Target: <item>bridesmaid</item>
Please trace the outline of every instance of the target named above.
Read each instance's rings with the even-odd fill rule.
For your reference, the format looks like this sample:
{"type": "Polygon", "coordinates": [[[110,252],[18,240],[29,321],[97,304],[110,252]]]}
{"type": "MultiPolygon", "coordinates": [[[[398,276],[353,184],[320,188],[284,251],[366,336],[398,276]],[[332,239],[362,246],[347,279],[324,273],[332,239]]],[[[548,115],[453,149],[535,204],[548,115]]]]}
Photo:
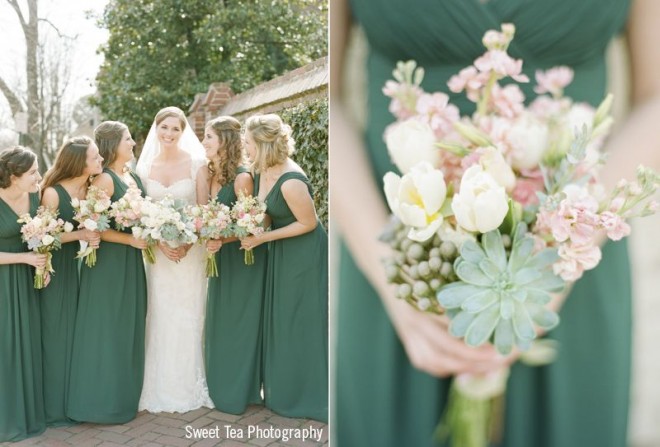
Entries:
{"type": "MultiPolygon", "coordinates": [[[[208,241],[207,247],[210,252],[217,252],[216,259],[220,276],[209,279],[205,339],[205,354],[206,374],[210,397],[218,410],[233,414],[242,414],[248,404],[261,404],[262,311],[268,246],[264,245],[255,249],[255,263],[249,266],[245,265],[239,241],[235,238],[208,241]]],[[[252,196],[254,187],[253,179],[246,166],[247,162],[242,147],[240,122],[231,116],[221,116],[207,123],[203,141],[209,163],[203,175],[198,175],[198,179],[204,179],[212,197],[221,203],[231,207],[240,191],[252,196]]]]}
{"type": "Polygon", "coordinates": [[[267,212],[272,220],[272,231],[243,239],[241,244],[243,249],[250,249],[265,242],[271,242],[269,248],[264,313],[264,386],[266,406],[282,415],[292,417],[306,417],[324,421],[328,420],[328,345],[328,287],[327,234],[318,221],[311,193],[310,183],[302,169],[290,158],[294,145],[290,128],[276,114],[249,117],[246,123],[245,142],[254,170],[259,174],[255,179],[255,194],[267,204],[267,212]]]}
{"type": "MultiPolygon", "coordinates": [[[[73,349],[66,415],[74,420],[100,423],[119,424],[132,420],[136,415],[142,387],[144,364],[144,342],[146,307],[146,282],[141,250],[146,248],[146,243],[133,237],[128,230],[124,231],[106,230],[101,235],[102,243],[97,252],[97,264],[91,268],[82,263],[78,311],[76,316],[73,349]]],[[[138,176],[127,170],[126,164],[133,159],[133,148],[135,144],[127,127],[121,122],[107,121],[100,124],[94,131],[96,143],[104,160],[104,172],[94,179],[93,184],[106,191],[113,202],[123,197],[130,185],[136,185],[144,191],[138,176]]]]}
{"type": "Polygon", "coordinates": [[[0,152],[0,441],[16,441],[42,433],[46,429],[43,399],[42,373],[41,330],[38,296],[33,284],[34,267],[45,267],[46,255],[27,252],[27,246],[21,240],[19,216],[29,212],[34,217],[39,205],[39,183],[41,179],[35,154],[26,148],[18,146],[0,152]]]}
{"type": "MultiPolygon", "coordinates": [[[[85,240],[93,247],[98,247],[100,236],[98,232],[83,229],[61,234],[62,245],[61,249],[53,252],[52,264],[56,273],[51,279],[49,286],[40,291],[44,394],[46,421],[47,425],[64,425],[71,422],[65,415],[65,403],[68,386],[74,325],[78,302],[79,282],[79,262],[75,259],[79,246],[78,241],[85,240]]],[[[78,223],[73,220],[74,211],[71,205],[72,198],[81,199],[85,198],[91,176],[102,173],[102,158],[96,145],[89,137],[83,136],[67,140],[59,150],[53,166],[46,172],[41,187],[43,192],[41,204],[58,212],[59,217],[77,227],[78,223]]]]}

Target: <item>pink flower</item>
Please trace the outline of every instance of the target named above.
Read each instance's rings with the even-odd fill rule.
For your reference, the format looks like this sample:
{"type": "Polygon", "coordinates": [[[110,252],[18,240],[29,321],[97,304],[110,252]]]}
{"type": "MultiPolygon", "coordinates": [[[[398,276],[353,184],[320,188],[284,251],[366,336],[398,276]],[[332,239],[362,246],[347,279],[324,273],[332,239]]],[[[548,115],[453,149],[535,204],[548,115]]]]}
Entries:
{"type": "Polygon", "coordinates": [[[536,193],[544,190],[544,184],[542,176],[541,177],[531,178],[519,178],[516,183],[512,192],[513,199],[525,206],[537,204],[539,199],[536,193]]]}
{"type": "Polygon", "coordinates": [[[534,89],[535,92],[539,94],[549,93],[554,96],[559,96],[563,93],[563,89],[572,82],[574,73],[572,69],[566,66],[558,66],[545,71],[537,70],[535,76],[538,85],[534,89]]]}
{"type": "Polygon", "coordinates": [[[458,109],[455,105],[449,103],[449,97],[444,93],[437,93],[431,94],[423,93],[418,98],[416,107],[416,111],[426,119],[438,139],[441,139],[453,130],[453,122],[460,120],[460,115],[458,109]]]}
{"type": "Polygon", "coordinates": [[[419,97],[424,92],[418,86],[401,83],[394,81],[388,80],[382,90],[385,95],[391,97],[392,99],[389,106],[389,110],[396,118],[403,120],[408,118],[414,115],[416,103],[419,97]]]}
{"type": "Polygon", "coordinates": [[[566,198],[562,200],[556,210],[548,211],[542,211],[544,225],[547,225],[555,239],[560,242],[568,240],[575,244],[584,244],[591,243],[600,224],[600,220],[597,213],[598,207],[598,202],[589,193],[585,188],[575,185],[567,185],[564,190],[566,198]]]}
{"type": "Polygon", "coordinates": [[[589,244],[584,245],[576,244],[562,244],[557,251],[562,260],[556,262],[553,266],[554,273],[560,276],[567,281],[574,281],[580,278],[585,270],[593,269],[600,261],[602,256],[599,247],[589,244]]]}
{"type": "Polygon", "coordinates": [[[480,89],[485,85],[488,80],[488,73],[481,73],[472,65],[461,70],[458,74],[451,77],[447,84],[450,90],[455,93],[459,93],[465,90],[469,100],[476,102],[479,100],[480,89]]]}
{"type": "Polygon", "coordinates": [[[607,236],[612,240],[617,241],[630,234],[631,228],[622,217],[609,211],[606,211],[600,214],[600,222],[602,226],[607,232],[607,236]]]}
{"type": "Polygon", "coordinates": [[[480,72],[485,73],[494,72],[503,77],[508,76],[519,82],[527,82],[530,80],[526,75],[522,74],[522,65],[523,61],[520,59],[514,59],[502,50],[490,50],[474,61],[474,65],[480,72]]]}
{"type": "Polygon", "coordinates": [[[496,83],[491,91],[491,100],[496,110],[503,116],[507,118],[514,118],[523,112],[524,108],[524,102],[525,98],[523,93],[518,86],[513,84],[502,87],[497,84],[496,83]]]}

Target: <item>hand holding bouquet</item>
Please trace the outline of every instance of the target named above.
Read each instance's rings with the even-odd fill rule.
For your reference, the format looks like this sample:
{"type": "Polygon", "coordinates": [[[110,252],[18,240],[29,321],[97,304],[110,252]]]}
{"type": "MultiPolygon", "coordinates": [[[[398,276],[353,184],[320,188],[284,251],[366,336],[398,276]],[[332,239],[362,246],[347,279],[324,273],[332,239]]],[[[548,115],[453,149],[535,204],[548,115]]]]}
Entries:
{"type": "MultiPolygon", "coordinates": [[[[228,206],[214,200],[205,205],[196,205],[189,208],[187,214],[192,215],[193,224],[200,241],[207,241],[213,239],[218,239],[231,236],[231,211],[228,206]]],[[[215,254],[207,251],[206,268],[206,273],[207,277],[218,277],[218,269],[215,254]]]]}
{"type": "MultiPolygon", "coordinates": [[[[262,225],[266,215],[266,204],[256,197],[239,193],[236,201],[231,210],[232,226],[232,231],[234,235],[240,239],[250,235],[257,235],[262,234],[265,230],[262,225]]],[[[254,264],[254,255],[251,249],[245,249],[244,262],[247,266],[254,264]]]]}
{"type": "Polygon", "coordinates": [[[28,214],[24,214],[18,219],[18,223],[22,223],[21,232],[22,240],[28,244],[28,249],[41,254],[47,254],[46,266],[42,268],[37,268],[34,280],[34,288],[41,289],[45,287],[47,274],[55,273],[52,264],[52,251],[61,248],[60,234],[64,232],[69,232],[73,230],[73,225],[58,218],[57,213],[45,207],[39,207],[37,214],[33,217],[28,214]]]}
{"type": "MultiPolygon", "coordinates": [[[[413,61],[399,63],[383,91],[392,98],[390,109],[398,120],[387,128],[384,136],[391,158],[403,175],[388,172],[384,178],[385,196],[396,221],[382,239],[390,243],[395,255],[385,264],[389,281],[398,284],[398,296],[423,311],[445,314],[451,319],[449,332],[474,347],[491,342],[502,355],[509,354],[515,347],[524,352],[533,347],[539,330],[548,330],[560,323],[557,314],[546,307],[552,295],[596,266],[602,257],[598,243],[601,234],[617,241],[631,232],[625,219],[652,214],[658,207],[651,199],[660,182],[659,174],[640,166],[635,182],[623,181],[608,195],[598,180],[598,168],[603,164],[602,143],[613,121],[609,115],[612,99],[609,95],[597,109],[564,96],[563,89],[572,81],[573,73],[567,66],[536,72],[536,97],[527,108],[519,83],[530,81],[522,72],[522,61],[511,58],[506,52],[515,32],[513,25],[503,25],[501,32],[488,30],[483,39],[487,52],[448,81],[448,88],[455,93],[465,92],[469,100],[477,104],[474,115],[461,117],[446,93],[425,93],[420,86],[424,73],[413,61]],[[518,83],[499,84],[504,78],[511,78],[518,83]]],[[[455,379],[441,431],[452,438],[454,444],[469,447],[485,447],[488,441],[487,430],[493,401],[504,393],[508,371],[502,371],[498,378],[460,376],[455,379]]]]}
{"type": "Polygon", "coordinates": [[[149,244],[143,251],[143,256],[146,261],[151,264],[155,264],[155,255],[153,249],[155,241],[151,241],[141,235],[143,226],[142,221],[143,215],[147,215],[155,206],[150,198],[143,197],[140,189],[134,186],[130,186],[125,195],[111,205],[110,216],[115,220],[115,225],[118,230],[130,228],[134,237],[138,239],[146,239],[149,244]]]}
{"type": "Polygon", "coordinates": [[[142,227],[133,229],[134,235],[138,237],[165,243],[174,248],[187,244],[191,244],[197,241],[192,219],[185,212],[185,207],[184,202],[178,199],[174,199],[169,195],[157,202],[153,202],[153,206],[147,208],[147,213],[143,214],[141,221],[142,227]]]}
{"type": "MultiPolygon", "coordinates": [[[[84,200],[73,199],[71,204],[74,209],[74,218],[79,224],[78,228],[83,228],[92,231],[102,232],[110,228],[110,213],[111,201],[107,194],[102,190],[95,186],[89,186],[86,197],[84,200]]],[[[77,254],[77,258],[83,258],[88,267],[93,267],[96,263],[96,248],[89,246],[87,241],[80,240],[81,249],[77,254]]]]}

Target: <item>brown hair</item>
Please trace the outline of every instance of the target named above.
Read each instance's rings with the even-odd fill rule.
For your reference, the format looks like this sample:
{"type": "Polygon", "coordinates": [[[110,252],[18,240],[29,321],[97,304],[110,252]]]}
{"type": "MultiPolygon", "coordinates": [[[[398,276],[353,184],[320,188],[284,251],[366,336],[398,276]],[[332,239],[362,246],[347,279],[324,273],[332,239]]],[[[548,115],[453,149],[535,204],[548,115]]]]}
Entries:
{"type": "Polygon", "coordinates": [[[234,180],[236,176],[237,167],[248,164],[247,163],[241,140],[241,125],[238,120],[230,116],[220,116],[210,121],[206,124],[206,128],[211,128],[213,132],[217,135],[220,143],[220,147],[218,153],[219,157],[218,161],[209,160],[208,167],[212,179],[217,177],[219,184],[224,185],[234,180]]]}
{"type": "Polygon", "coordinates": [[[158,125],[167,118],[172,117],[178,118],[181,124],[181,128],[182,132],[186,127],[187,123],[186,117],[184,113],[180,108],[171,106],[162,109],[157,113],[155,117],[155,121],[156,125],[158,125]]]}
{"type": "Polygon", "coordinates": [[[100,154],[104,158],[103,167],[107,167],[113,164],[117,157],[117,149],[122,140],[125,131],[128,131],[128,127],[124,123],[117,121],[104,121],[97,126],[94,130],[94,138],[100,154]]]}
{"type": "Polygon", "coordinates": [[[14,146],[9,148],[5,149],[0,152],[0,188],[8,188],[11,184],[11,176],[20,177],[30,169],[36,160],[36,154],[27,148],[22,146],[14,146]]]}
{"type": "Polygon", "coordinates": [[[256,154],[254,162],[252,166],[256,172],[260,172],[267,168],[283,162],[294,152],[295,147],[295,143],[291,135],[291,127],[283,122],[279,116],[275,114],[268,114],[264,115],[256,115],[247,119],[246,124],[246,129],[250,134],[256,146],[256,154]]]}
{"type": "Polygon", "coordinates": [[[92,139],[86,136],[80,136],[69,139],[62,145],[57,154],[54,164],[45,174],[41,186],[42,191],[61,182],[62,180],[75,177],[82,175],[86,166],[87,150],[92,143],[92,139]]]}

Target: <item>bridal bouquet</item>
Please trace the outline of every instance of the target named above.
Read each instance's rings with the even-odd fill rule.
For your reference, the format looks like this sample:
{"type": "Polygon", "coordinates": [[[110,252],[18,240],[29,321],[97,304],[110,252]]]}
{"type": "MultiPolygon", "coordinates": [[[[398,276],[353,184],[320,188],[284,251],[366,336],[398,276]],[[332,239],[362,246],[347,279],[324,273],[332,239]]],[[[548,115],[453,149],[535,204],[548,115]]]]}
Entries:
{"type": "MultiPolygon", "coordinates": [[[[232,208],[230,213],[232,220],[232,234],[240,239],[252,235],[262,234],[265,230],[262,225],[266,215],[266,204],[256,197],[239,193],[236,201],[232,208]]],[[[254,264],[254,255],[252,249],[246,249],[244,255],[244,264],[249,265],[254,264]]]]}
{"type": "Polygon", "coordinates": [[[133,233],[135,237],[152,241],[163,242],[174,248],[187,244],[191,244],[197,241],[193,221],[186,213],[185,202],[179,199],[175,199],[168,195],[158,202],[152,202],[152,206],[148,206],[142,210],[141,226],[133,227],[133,233]]]}
{"type": "MultiPolygon", "coordinates": [[[[95,186],[89,186],[85,200],[81,200],[74,198],[71,202],[74,212],[74,218],[79,224],[78,228],[84,228],[91,231],[104,231],[110,228],[110,215],[111,199],[104,191],[95,186]]],[[[87,241],[80,241],[81,249],[77,254],[77,258],[83,258],[88,267],[93,267],[96,263],[96,248],[89,247],[87,241]]]]}
{"type": "Polygon", "coordinates": [[[130,228],[134,237],[147,240],[148,244],[147,248],[143,250],[143,256],[146,261],[151,264],[155,264],[155,255],[153,249],[156,241],[143,237],[144,224],[142,222],[143,216],[146,216],[153,212],[155,205],[149,197],[143,197],[141,191],[138,187],[130,186],[122,198],[111,204],[110,217],[114,219],[115,223],[115,227],[119,230],[130,228]]]}
{"type": "MultiPolygon", "coordinates": [[[[546,307],[553,293],[562,292],[567,281],[575,281],[600,262],[599,238],[603,234],[614,241],[630,234],[627,218],[653,214],[658,206],[651,198],[660,183],[659,174],[640,166],[635,182],[622,181],[608,194],[598,179],[599,168],[605,161],[600,149],[613,121],[609,114],[612,99],[609,95],[597,109],[566,97],[562,90],[572,81],[573,73],[567,66],[536,72],[536,98],[526,108],[524,95],[518,84],[530,81],[522,72],[522,61],[509,57],[507,50],[516,30],[507,24],[499,31],[488,31],[482,38],[487,52],[448,81],[448,88],[455,93],[464,92],[477,108],[472,116],[461,116],[445,92],[427,93],[420,86],[424,73],[413,61],[399,63],[382,91],[391,98],[390,110],[398,120],[387,128],[384,135],[389,154],[402,175],[389,172],[384,176],[384,192],[396,221],[381,238],[393,247],[393,257],[385,262],[388,281],[398,284],[398,296],[423,311],[447,315],[451,320],[449,332],[474,347],[491,342],[503,356],[515,348],[528,352],[536,342],[537,330],[549,330],[559,323],[558,315],[546,307]],[[516,82],[499,84],[506,77],[516,82]]],[[[494,402],[504,394],[508,369],[486,376],[459,376],[454,379],[447,410],[439,427],[440,433],[462,447],[486,447],[495,409],[494,402]]]]}
{"type": "MultiPolygon", "coordinates": [[[[213,239],[218,239],[231,236],[231,211],[228,206],[214,200],[205,205],[198,205],[190,206],[187,212],[192,218],[193,224],[200,241],[204,242],[213,239]]],[[[206,273],[207,277],[218,277],[218,269],[215,254],[207,251],[206,264],[206,273]]]]}
{"type": "Polygon", "coordinates": [[[33,217],[28,214],[24,214],[18,219],[18,223],[22,223],[21,232],[22,240],[28,244],[28,249],[41,254],[47,254],[47,262],[45,267],[36,269],[34,280],[34,287],[37,289],[44,289],[47,275],[55,272],[52,266],[52,251],[60,249],[61,245],[60,237],[62,232],[69,232],[73,230],[73,225],[58,218],[57,213],[45,207],[39,207],[37,214],[33,217]]]}

